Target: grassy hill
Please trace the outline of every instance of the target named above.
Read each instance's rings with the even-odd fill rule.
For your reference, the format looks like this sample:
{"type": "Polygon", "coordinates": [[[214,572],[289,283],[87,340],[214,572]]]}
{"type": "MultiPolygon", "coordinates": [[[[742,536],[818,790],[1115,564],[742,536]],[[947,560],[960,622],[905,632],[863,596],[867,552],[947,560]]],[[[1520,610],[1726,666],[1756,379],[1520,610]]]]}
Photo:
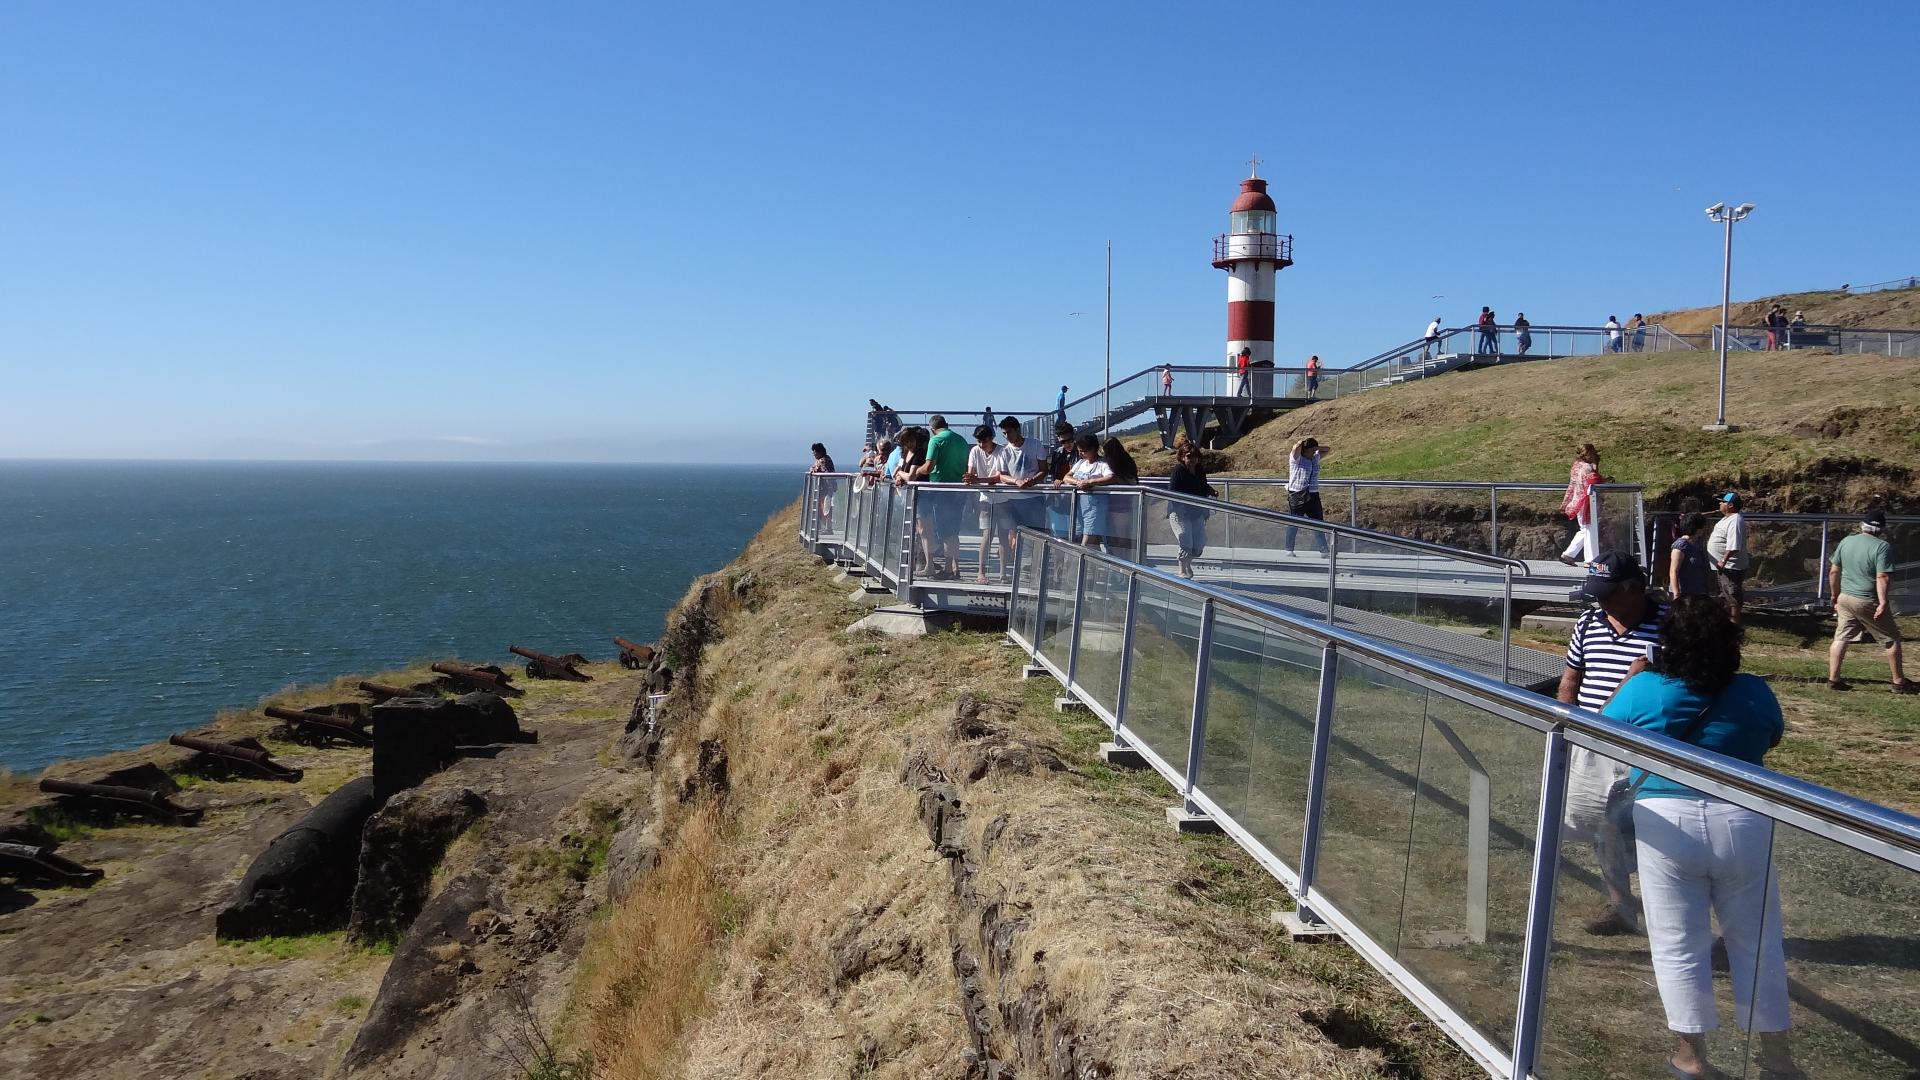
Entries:
{"type": "MultiPolygon", "coordinates": [[[[1715,435],[1700,430],[1714,419],[1718,361],[1709,353],[1663,353],[1579,358],[1453,374],[1309,406],[1271,421],[1217,458],[1218,472],[1284,476],[1288,447],[1309,434],[1336,449],[1325,470],[1329,476],[1410,479],[1466,479],[1564,482],[1575,444],[1591,440],[1601,449],[1604,471],[1622,482],[1642,482],[1661,506],[1733,487],[1752,494],[1754,509],[1845,512],[1868,504],[1901,510],[1920,508],[1920,484],[1911,465],[1920,450],[1920,361],[1795,352],[1734,354],[1729,361],[1728,416],[1741,430],[1715,435]]],[[[1142,460],[1153,471],[1171,469],[1170,454],[1151,454],[1142,460]]]]}
{"type": "MultiPolygon", "coordinates": [[[[1802,312],[1810,323],[1881,329],[1920,328],[1920,287],[1861,294],[1844,293],[1837,290],[1785,294],[1733,303],[1730,315],[1734,326],[1759,325],[1766,310],[1776,303],[1784,304],[1789,313],[1802,312]]],[[[1663,325],[1677,333],[1704,333],[1719,322],[1720,306],[1714,305],[1650,314],[1650,320],[1663,325]]]]}

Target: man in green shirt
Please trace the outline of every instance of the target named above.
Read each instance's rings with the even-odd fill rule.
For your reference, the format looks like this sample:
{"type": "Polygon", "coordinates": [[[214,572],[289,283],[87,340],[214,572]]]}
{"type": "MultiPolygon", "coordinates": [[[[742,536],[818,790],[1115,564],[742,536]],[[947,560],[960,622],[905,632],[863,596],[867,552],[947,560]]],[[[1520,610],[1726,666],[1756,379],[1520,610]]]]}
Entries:
{"type": "MultiPolygon", "coordinates": [[[[915,503],[916,517],[925,522],[930,576],[933,580],[953,580],[958,577],[959,531],[964,506],[976,496],[970,492],[924,490],[917,493],[915,503]]],[[[967,471],[969,447],[965,439],[950,429],[944,416],[936,414],[930,418],[929,427],[932,432],[927,451],[927,460],[916,470],[914,478],[934,483],[961,484],[967,471]]]]}
{"type": "Polygon", "coordinates": [[[1890,545],[1883,535],[1886,524],[1885,514],[1875,509],[1864,516],[1859,532],[1840,541],[1830,557],[1829,586],[1838,622],[1830,653],[1829,688],[1844,691],[1851,687],[1839,677],[1848,646],[1871,637],[1887,651],[1895,694],[1913,694],[1916,687],[1904,677],[1901,633],[1889,604],[1888,594],[1893,567],[1890,545]]]}

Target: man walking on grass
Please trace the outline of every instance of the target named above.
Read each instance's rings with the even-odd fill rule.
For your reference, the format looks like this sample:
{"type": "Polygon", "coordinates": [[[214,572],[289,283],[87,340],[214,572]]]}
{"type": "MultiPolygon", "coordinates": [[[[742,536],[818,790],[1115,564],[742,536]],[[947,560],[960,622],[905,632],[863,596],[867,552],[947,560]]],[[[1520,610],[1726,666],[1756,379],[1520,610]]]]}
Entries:
{"type": "Polygon", "coordinates": [[[1856,534],[1843,538],[1830,557],[1828,589],[1833,596],[1838,625],[1829,653],[1829,688],[1840,692],[1852,688],[1839,677],[1848,646],[1871,637],[1886,650],[1895,694],[1915,694],[1916,687],[1904,675],[1902,637],[1888,599],[1893,566],[1889,542],[1884,537],[1886,522],[1884,513],[1876,509],[1865,515],[1856,534]]]}
{"type": "MultiPolygon", "coordinates": [[[[1590,564],[1581,595],[1595,604],[1580,616],[1573,627],[1557,699],[1598,713],[1627,679],[1645,667],[1649,647],[1656,644],[1667,607],[1646,595],[1646,574],[1630,555],[1609,551],[1590,564]]],[[[1607,936],[1641,931],[1640,903],[1631,893],[1631,878],[1636,862],[1633,845],[1606,816],[1609,790],[1629,772],[1625,764],[1577,746],[1570,750],[1565,816],[1566,838],[1587,841],[1594,846],[1609,899],[1584,926],[1589,935],[1607,936]]]]}

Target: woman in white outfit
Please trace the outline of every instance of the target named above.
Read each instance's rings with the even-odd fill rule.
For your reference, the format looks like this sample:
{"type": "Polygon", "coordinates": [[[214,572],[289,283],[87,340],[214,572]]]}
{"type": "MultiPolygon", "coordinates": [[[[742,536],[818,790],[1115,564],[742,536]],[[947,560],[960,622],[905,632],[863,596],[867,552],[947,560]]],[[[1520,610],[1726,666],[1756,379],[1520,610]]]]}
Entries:
{"type": "MultiPolygon", "coordinates": [[[[1658,992],[1677,1045],[1665,1065],[1673,1076],[1688,1080],[1726,1076],[1706,1060],[1706,1034],[1719,1026],[1713,987],[1713,919],[1717,918],[1728,958],[1737,1025],[1758,1035],[1760,1080],[1805,1080],[1790,1050],[1788,989],[1777,882],[1773,869],[1773,822],[1767,816],[1709,796],[1666,777],[1635,770],[1609,800],[1609,816],[1628,809],[1636,844],[1645,923],[1658,992]]],[[[1718,598],[1689,594],[1672,602],[1648,669],[1626,681],[1604,709],[1604,715],[1758,766],[1783,733],[1782,710],[1765,680],[1739,672],[1741,633],[1718,598]]]]}
{"type": "Polygon", "coordinates": [[[1559,557],[1560,561],[1568,565],[1579,565],[1598,557],[1601,553],[1593,548],[1592,533],[1594,524],[1591,520],[1590,489],[1595,483],[1610,483],[1612,478],[1601,477],[1598,472],[1598,451],[1592,443],[1583,443],[1577,449],[1570,475],[1570,481],[1563,498],[1562,511],[1576,526],[1572,541],[1559,557]]]}

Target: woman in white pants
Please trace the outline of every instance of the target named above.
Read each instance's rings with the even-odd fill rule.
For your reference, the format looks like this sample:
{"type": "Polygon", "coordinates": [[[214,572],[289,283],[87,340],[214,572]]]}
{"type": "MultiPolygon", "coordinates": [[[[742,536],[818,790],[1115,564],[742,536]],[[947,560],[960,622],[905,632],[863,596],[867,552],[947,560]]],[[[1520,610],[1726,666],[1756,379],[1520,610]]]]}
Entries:
{"type": "MultiPolygon", "coordinates": [[[[1772,821],[1768,817],[1709,796],[1662,776],[1635,770],[1611,801],[1630,800],[1646,928],[1659,995],[1677,1044],[1665,1067],[1682,1080],[1723,1077],[1706,1059],[1706,1034],[1719,1026],[1712,984],[1713,917],[1717,916],[1728,955],[1737,1025],[1759,1035],[1761,1080],[1801,1080],[1805,1076],[1793,1063],[1788,1036],[1788,997],[1777,881],[1772,871],[1772,821]]],[[[1784,732],[1781,710],[1769,686],[1757,676],[1739,673],[1741,633],[1717,597],[1683,596],[1672,602],[1649,668],[1624,683],[1603,714],[1741,760],[1758,765],[1784,732]]]]}
{"type": "Polygon", "coordinates": [[[1591,442],[1578,446],[1570,472],[1570,481],[1563,498],[1562,512],[1575,523],[1575,532],[1571,542],[1558,558],[1567,565],[1579,565],[1598,558],[1600,554],[1593,538],[1597,526],[1591,519],[1590,488],[1596,483],[1610,483],[1611,479],[1598,474],[1598,451],[1591,442]]]}

